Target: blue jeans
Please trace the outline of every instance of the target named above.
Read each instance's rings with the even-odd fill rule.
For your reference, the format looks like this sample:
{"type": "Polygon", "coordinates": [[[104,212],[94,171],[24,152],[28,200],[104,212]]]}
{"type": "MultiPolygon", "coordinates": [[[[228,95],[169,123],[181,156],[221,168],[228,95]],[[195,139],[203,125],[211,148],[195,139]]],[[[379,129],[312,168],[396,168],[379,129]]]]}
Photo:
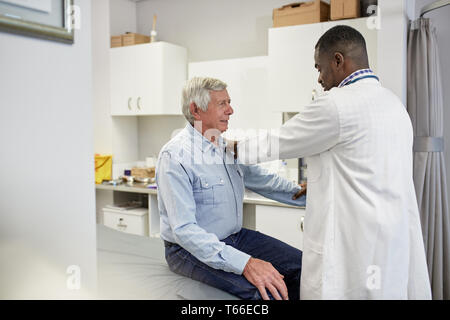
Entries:
{"type": "MultiPolygon", "coordinates": [[[[278,272],[283,275],[287,287],[290,300],[299,300],[302,253],[301,251],[279,240],[253,230],[242,228],[239,232],[231,235],[221,241],[231,246],[254,257],[271,263],[278,272]]],[[[244,276],[212,268],[200,261],[180,246],[175,244],[171,246],[166,246],[165,253],[166,260],[170,269],[174,272],[199,281],[220,289],[245,300],[258,300],[262,299],[257,288],[250,283],[244,276]]],[[[267,291],[269,297],[273,299],[268,289],[267,291]]]]}

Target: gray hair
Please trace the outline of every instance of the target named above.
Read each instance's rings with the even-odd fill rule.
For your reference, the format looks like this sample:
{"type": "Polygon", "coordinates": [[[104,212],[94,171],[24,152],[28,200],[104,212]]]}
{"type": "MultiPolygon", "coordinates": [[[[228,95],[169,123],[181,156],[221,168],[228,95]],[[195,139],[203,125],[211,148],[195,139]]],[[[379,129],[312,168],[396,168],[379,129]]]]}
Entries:
{"type": "Polygon", "coordinates": [[[189,80],[184,87],[182,93],[182,111],[186,119],[189,123],[193,124],[195,120],[190,110],[190,105],[193,101],[202,111],[207,111],[210,100],[210,91],[221,91],[226,89],[227,84],[218,79],[210,78],[195,77],[189,80]]]}

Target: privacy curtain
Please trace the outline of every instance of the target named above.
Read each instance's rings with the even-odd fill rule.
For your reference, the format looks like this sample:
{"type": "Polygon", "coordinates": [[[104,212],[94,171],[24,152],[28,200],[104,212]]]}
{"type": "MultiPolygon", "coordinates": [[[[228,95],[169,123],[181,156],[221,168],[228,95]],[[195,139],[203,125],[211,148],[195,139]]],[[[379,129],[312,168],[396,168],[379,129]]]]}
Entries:
{"type": "MultiPolygon", "coordinates": [[[[411,118],[414,130],[414,170],[413,174],[416,193],[420,212],[423,236],[432,291],[433,299],[450,299],[450,229],[446,179],[446,173],[443,150],[444,146],[443,133],[443,115],[444,109],[442,91],[441,73],[436,40],[436,32],[429,19],[421,18],[411,23],[408,38],[408,77],[407,108],[411,118]]],[[[449,106],[447,104],[445,112],[450,112],[449,106]]]]}

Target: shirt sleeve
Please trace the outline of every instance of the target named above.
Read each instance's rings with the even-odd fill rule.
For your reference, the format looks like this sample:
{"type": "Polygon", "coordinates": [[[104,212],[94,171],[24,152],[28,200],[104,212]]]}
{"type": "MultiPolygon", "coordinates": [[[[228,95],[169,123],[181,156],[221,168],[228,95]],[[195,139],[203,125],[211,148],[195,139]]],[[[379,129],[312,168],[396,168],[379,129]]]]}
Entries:
{"type": "Polygon", "coordinates": [[[292,196],[302,189],[300,186],[274,173],[270,173],[268,170],[256,165],[240,165],[241,168],[244,174],[244,181],[245,187],[267,198],[287,204],[297,206],[304,206],[306,202],[306,196],[299,197],[295,200],[292,200],[292,196]]]}
{"type": "Polygon", "coordinates": [[[158,172],[160,173],[158,177],[158,184],[159,194],[166,208],[169,222],[176,242],[202,262],[213,268],[235,273],[241,275],[250,257],[251,256],[234,248],[219,240],[215,234],[207,232],[197,224],[196,217],[196,206],[193,193],[192,183],[189,175],[187,171],[180,162],[175,159],[169,152],[162,152],[159,164],[158,172]]]}
{"type": "Polygon", "coordinates": [[[331,93],[326,93],[308,105],[300,109],[298,114],[288,121],[278,129],[266,131],[254,136],[247,137],[238,143],[238,156],[241,163],[251,164],[280,159],[302,158],[317,154],[329,149],[337,144],[339,140],[340,128],[339,114],[331,93]]]}

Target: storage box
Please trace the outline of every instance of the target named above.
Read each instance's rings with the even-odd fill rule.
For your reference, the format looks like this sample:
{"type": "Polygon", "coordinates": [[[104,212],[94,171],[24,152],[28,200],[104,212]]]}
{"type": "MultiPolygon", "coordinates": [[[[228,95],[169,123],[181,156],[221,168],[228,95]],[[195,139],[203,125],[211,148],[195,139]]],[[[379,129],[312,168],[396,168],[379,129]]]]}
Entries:
{"type": "Polygon", "coordinates": [[[125,209],[105,207],[103,210],[103,222],[105,226],[109,227],[122,232],[140,235],[147,236],[149,235],[148,214],[148,209],[144,208],[125,209]]]}
{"type": "Polygon", "coordinates": [[[120,35],[116,36],[111,36],[111,48],[120,47],[122,46],[122,36],[120,35]]]}
{"type": "Polygon", "coordinates": [[[150,36],[146,36],[141,34],[133,33],[127,33],[123,35],[122,36],[122,46],[136,45],[137,44],[150,43],[150,36]]]}
{"type": "Polygon", "coordinates": [[[289,4],[277,9],[273,9],[273,27],[279,27],[297,25],[314,23],[321,22],[329,20],[330,5],[326,3],[319,0],[315,0],[310,2],[300,3],[295,3],[289,4]]]}
{"type": "Polygon", "coordinates": [[[131,174],[133,177],[142,178],[154,178],[155,176],[155,167],[149,167],[141,168],[135,167],[131,169],[131,174]]]}
{"type": "Polygon", "coordinates": [[[336,20],[360,17],[360,0],[331,0],[331,9],[330,16],[331,20],[336,20]]]}

